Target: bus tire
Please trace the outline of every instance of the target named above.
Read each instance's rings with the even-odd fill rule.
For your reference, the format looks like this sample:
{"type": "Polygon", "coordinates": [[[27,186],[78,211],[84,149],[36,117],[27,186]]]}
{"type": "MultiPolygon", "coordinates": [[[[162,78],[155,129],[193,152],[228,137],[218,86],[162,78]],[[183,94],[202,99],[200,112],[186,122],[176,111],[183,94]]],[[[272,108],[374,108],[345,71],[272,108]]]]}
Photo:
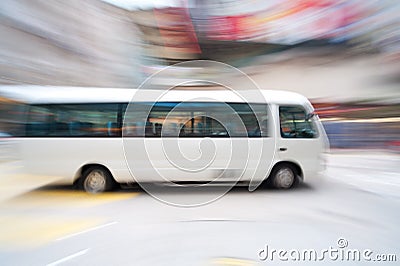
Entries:
{"type": "Polygon", "coordinates": [[[96,166],[92,166],[87,169],[83,174],[81,180],[81,188],[87,192],[93,194],[111,190],[114,186],[115,182],[113,178],[108,170],[102,167],[96,166]]]}
{"type": "Polygon", "coordinates": [[[289,189],[293,187],[296,182],[297,178],[296,170],[290,164],[286,163],[282,163],[282,164],[277,165],[273,170],[271,174],[271,181],[270,179],[271,184],[274,188],[281,189],[289,189]]]}

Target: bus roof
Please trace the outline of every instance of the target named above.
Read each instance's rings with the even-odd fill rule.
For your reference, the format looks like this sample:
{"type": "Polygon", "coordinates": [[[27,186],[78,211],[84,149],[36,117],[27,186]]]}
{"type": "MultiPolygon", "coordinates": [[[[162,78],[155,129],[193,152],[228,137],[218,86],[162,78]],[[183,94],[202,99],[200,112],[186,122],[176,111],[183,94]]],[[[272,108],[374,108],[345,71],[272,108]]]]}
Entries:
{"type": "Polygon", "coordinates": [[[8,85],[6,86],[0,86],[0,96],[28,104],[76,103],[103,103],[118,102],[120,103],[129,102],[133,99],[136,101],[154,101],[154,99],[159,99],[159,101],[193,101],[216,102],[241,102],[262,103],[264,102],[282,104],[290,104],[309,105],[307,98],[297,93],[287,91],[273,90],[261,90],[261,95],[259,91],[251,90],[242,90],[237,92],[221,89],[185,89],[187,90],[177,89],[171,90],[167,92],[160,90],[146,90],[123,88],[76,87],[45,86],[35,85],[8,85]],[[264,96],[264,99],[260,99],[260,95],[264,96]]]}

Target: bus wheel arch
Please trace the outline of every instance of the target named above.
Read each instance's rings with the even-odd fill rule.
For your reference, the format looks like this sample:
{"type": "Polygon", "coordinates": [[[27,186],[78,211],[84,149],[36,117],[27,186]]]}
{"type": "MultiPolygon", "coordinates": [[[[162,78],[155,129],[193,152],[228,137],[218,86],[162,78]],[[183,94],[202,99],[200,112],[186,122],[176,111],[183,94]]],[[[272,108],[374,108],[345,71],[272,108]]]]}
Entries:
{"type": "Polygon", "coordinates": [[[268,184],[275,188],[280,189],[289,189],[298,184],[303,178],[303,173],[301,167],[297,164],[293,162],[287,161],[282,161],[277,163],[276,163],[272,169],[268,178],[268,184]]]}
{"type": "Polygon", "coordinates": [[[100,193],[105,191],[109,191],[115,188],[117,183],[109,169],[103,165],[99,164],[88,164],[83,166],[80,170],[79,178],[77,179],[76,183],[79,189],[82,189],[89,193],[100,193]]]}

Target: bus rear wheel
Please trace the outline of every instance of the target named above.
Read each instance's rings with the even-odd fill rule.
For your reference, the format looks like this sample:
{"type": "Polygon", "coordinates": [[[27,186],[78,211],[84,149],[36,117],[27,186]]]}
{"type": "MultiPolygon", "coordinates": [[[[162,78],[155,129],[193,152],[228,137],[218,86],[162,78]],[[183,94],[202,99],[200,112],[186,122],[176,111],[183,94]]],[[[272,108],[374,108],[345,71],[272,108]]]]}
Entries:
{"type": "Polygon", "coordinates": [[[115,182],[110,173],[104,168],[96,166],[87,169],[83,174],[81,180],[81,186],[86,192],[94,194],[99,193],[110,190],[114,187],[115,182]]]}
{"type": "Polygon", "coordinates": [[[297,177],[295,169],[289,164],[284,163],[275,167],[275,168],[272,173],[271,178],[271,183],[274,188],[281,189],[288,189],[292,187],[296,182],[297,177]]]}

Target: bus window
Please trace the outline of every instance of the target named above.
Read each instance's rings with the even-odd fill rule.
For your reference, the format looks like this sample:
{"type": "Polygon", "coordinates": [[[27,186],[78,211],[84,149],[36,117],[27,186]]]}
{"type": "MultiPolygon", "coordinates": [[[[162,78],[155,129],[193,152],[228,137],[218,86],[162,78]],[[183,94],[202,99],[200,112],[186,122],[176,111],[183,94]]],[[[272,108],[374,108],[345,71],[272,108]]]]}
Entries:
{"type": "Polygon", "coordinates": [[[302,107],[294,106],[281,106],[279,109],[280,122],[280,126],[281,136],[284,138],[313,138],[317,137],[316,131],[312,121],[307,115],[306,111],[302,107]]]}
{"type": "Polygon", "coordinates": [[[268,135],[267,128],[268,119],[267,106],[262,104],[255,104],[251,106],[246,103],[231,103],[227,104],[223,103],[189,102],[182,103],[166,102],[158,102],[153,105],[152,103],[135,103],[135,107],[125,113],[124,136],[132,136],[139,137],[144,135],[146,137],[197,137],[265,137],[268,135]],[[150,114],[146,118],[144,113],[148,113],[149,108],[151,108],[150,114]]]}
{"type": "Polygon", "coordinates": [[[229,104],[238,114],[242,120],[245,126],[247,131],[248,137],[268,137],[268,106],[264,104],[229,104]]]}
{"type": "Polygon", "coordinates": [[[4,98],[0,96],[0,134],[4,134],[14,136],[19,136],[23,135],[24,130],[23,126],[25,118],[24,114],[26,106],[22,103],[21,103],[4,98]]]}
{"type": "Polygon", "coordinates": [[[109,136],[107,137],[120,136],[120,132],[118,124],[118,104],[62,104],[58,105],[45,105],[31,106],[28,117],[28,121],[26,125],[26,136],[47,137],[67,137],[71,136],[90,137],[94,137],[98,136],[102,137],[109,136]]]}
{"type": "Polygon", "coordinates": [[[26,136],[47,136],[49,133],[49,124],[50,116],[52,115],[49,109],[45,107],[41,106],[32,106],[29,111],[28,116],[28,120],[26,124],[26,130],[25,132],[26,136]]]}

